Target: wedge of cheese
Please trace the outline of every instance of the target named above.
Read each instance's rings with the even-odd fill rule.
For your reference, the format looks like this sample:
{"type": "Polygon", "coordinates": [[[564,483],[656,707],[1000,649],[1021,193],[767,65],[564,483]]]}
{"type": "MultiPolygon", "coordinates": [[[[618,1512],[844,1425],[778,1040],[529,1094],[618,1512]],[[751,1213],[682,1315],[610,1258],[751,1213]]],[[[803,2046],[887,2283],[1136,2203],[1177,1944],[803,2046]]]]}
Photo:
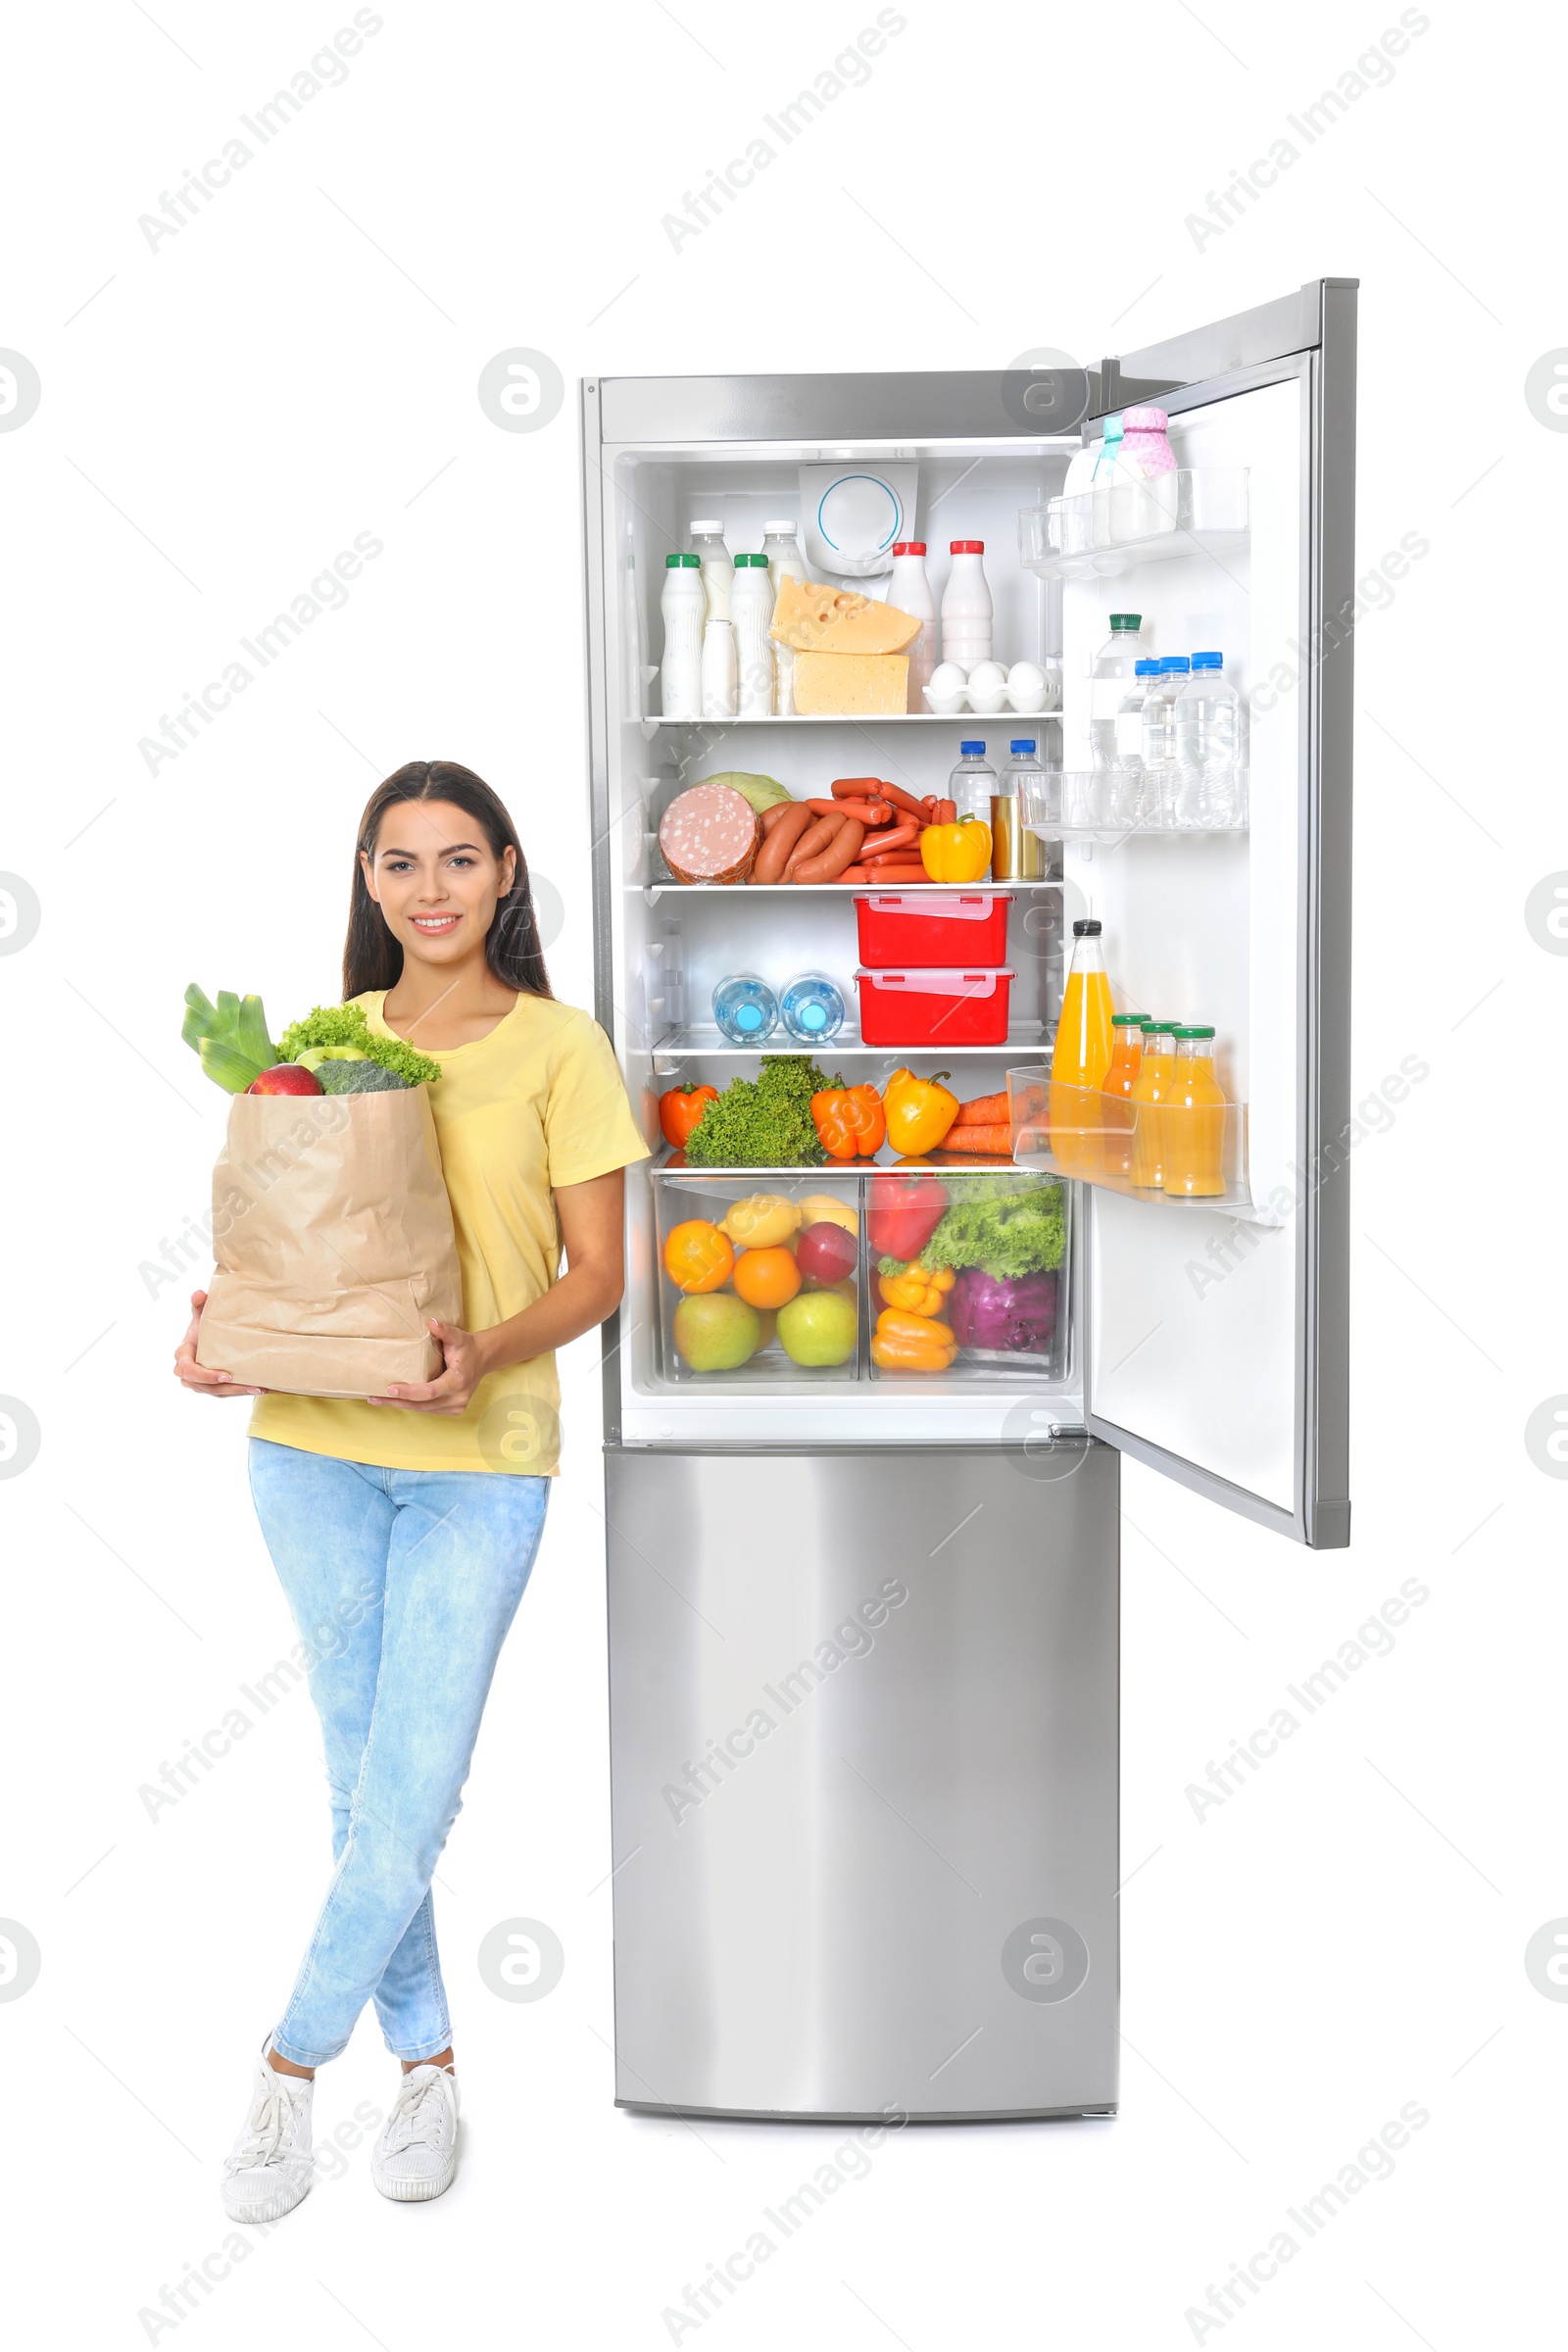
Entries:
{"type": "Polygon", "coordinates": [[[794,665],[794,696],[796,710],[801,715],[873,715],[902,714],[906,710],[908,662],[906,656],[844,654],[807,651],[797,653],[794,665]]]}
{"type": "Polygon", "coordinates": [[[802,583],[787,574],[779,590],[770,629],[772,639],[797,651],[866,655],[892,655],[904,651],[919,633],[920,620],[889,605],[853,592],[815,583],[802,583]]]}

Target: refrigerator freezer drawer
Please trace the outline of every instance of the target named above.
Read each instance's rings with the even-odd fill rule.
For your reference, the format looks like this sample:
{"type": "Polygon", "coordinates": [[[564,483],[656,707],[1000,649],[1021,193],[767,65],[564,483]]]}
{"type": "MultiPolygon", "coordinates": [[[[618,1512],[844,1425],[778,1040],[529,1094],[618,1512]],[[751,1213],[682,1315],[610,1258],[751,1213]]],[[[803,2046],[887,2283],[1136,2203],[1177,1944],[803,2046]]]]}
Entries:
{"type": "Polygon", "coordinates": [[[1093,1442],[1054,1457],[1000,1448],[869,1448],[853,1452],[613,1450],[607,1453],[617,2097],[626,2106],[759,2117],[955,2120],[1105,2112],[1116,2104],[1118,1454],[1093,1442]]]}

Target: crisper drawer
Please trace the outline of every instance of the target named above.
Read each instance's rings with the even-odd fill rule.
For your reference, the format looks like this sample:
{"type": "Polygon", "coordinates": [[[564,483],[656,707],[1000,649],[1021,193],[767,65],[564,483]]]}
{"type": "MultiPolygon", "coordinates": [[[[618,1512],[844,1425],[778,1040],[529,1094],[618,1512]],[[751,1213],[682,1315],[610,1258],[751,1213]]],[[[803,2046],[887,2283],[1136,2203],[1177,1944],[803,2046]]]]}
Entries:
{"type": "Polygon", "coordinates": [[[659,1379],[677,1388],[808,1390],[864,1382],[911,1386],[1065,1380],[1069,1376],[1073,1187],[1037,1171],[923,1163],[810,1173],[690,1169],[678,1154],[653,1170],[659,1379]]]}
{"type": "Polygon", "coordinates": [[[1058,1460],[1008,1447],[612,1449],[606,1455],[617,2100],[632,2107],[752,2116],[937,2120],[1110,2111],[1117,2097],[1117,1454],[1088,1443],[1058,1460]]]}

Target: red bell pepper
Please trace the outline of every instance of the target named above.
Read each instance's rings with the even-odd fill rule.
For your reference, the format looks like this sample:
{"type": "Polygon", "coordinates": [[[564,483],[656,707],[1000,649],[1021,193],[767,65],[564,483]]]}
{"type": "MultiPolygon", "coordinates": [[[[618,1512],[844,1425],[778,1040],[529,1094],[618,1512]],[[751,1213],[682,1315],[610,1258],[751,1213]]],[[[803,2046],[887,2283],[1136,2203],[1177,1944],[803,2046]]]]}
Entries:
{"type": "Polygon", "coordinates": [[[937,1229],[950,1204],[947,1189],[933,1174],[920,1172],[880,1172],[870,1176],[866,1222],[867,1241],[874,1255],[894,1257],[905,1264],[918,1255],[937,1229]]]}

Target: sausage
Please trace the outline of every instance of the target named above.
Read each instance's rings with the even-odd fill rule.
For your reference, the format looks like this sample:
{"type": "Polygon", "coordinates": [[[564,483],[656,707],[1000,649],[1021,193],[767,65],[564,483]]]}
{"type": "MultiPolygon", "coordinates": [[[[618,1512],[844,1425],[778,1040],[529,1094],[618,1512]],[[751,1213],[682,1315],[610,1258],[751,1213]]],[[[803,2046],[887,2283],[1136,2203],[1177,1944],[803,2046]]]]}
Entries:
{"type": "Polygon", "coordinates": [[[788,810],[804,805],[793,801],[785,801],[776,804],[762,813],[760,820],[764,836],[770,833],[788,810]]]}
{"type": "Polygon", "coordinates": [[[850,777],[835,779],[830,786],[831,795],[835,800],[885,797],[887,789],[877,777],[850,777]]]}
{"type": "Polygon", "coordinates": [[[921,865],[901,863],[896,860],[888,860],[859,866],[858,870],[866,883],[881,888],[889,887],[902,888],[910,884],[928,882],[930,878],[921,865]]]}
{"type": "Polygon", "coordinates": [[[824,851],[798,866],[792,878],[798,885],[836,882],[846,869],[856,862],[863,835],[863,828],[858,820],[850,819],[841,826],[824,851]]]}
{"type": "Polygon", "coordinates": [[[856,817],[869,827],[886,825],[892,814],[891,805],[885,801],[845,799],[840,801],[828,800],[811,800],[806,805],[819,815],[836,814],[856,817]]]}
{"type": "Polygon", "coordinates": [[[910,820],[882,832],[867,834],[862,855],[867,858],[917,843],[922,826],[917,822],[910,820]]]}
{"type": "Polygon", "coordinates": [[[751,881],[755,884],[778,884],[784,881],[786,863],[791,853],[813,822],[811,811],[803,802],[780,806],[778,822],[767,832],[754,865],[751,881]]]}
{"type": "Polygon", "coordinates": [[[815,818],[807,832],[798,841],[786,863],[785,880],[793,878],[794,869],[804,858],[814,857],[823,851],[846,820],[835,815],[815,818]]]}
{"type": "Polygon", "coordinates": [[[956,802],[950,799],[940,799],[937,804],[937,811],[932,823],[950,825],[957,822],[957,815],[956,802]]]}
{"type": "Polygon", "coordinates": [[[883,782],[880,786],[880,797],[890,802],[894,807],[910,816],[925,821],[930,821],[928,814],[929,800],[918,799],[891,783],[883,782]]]}

